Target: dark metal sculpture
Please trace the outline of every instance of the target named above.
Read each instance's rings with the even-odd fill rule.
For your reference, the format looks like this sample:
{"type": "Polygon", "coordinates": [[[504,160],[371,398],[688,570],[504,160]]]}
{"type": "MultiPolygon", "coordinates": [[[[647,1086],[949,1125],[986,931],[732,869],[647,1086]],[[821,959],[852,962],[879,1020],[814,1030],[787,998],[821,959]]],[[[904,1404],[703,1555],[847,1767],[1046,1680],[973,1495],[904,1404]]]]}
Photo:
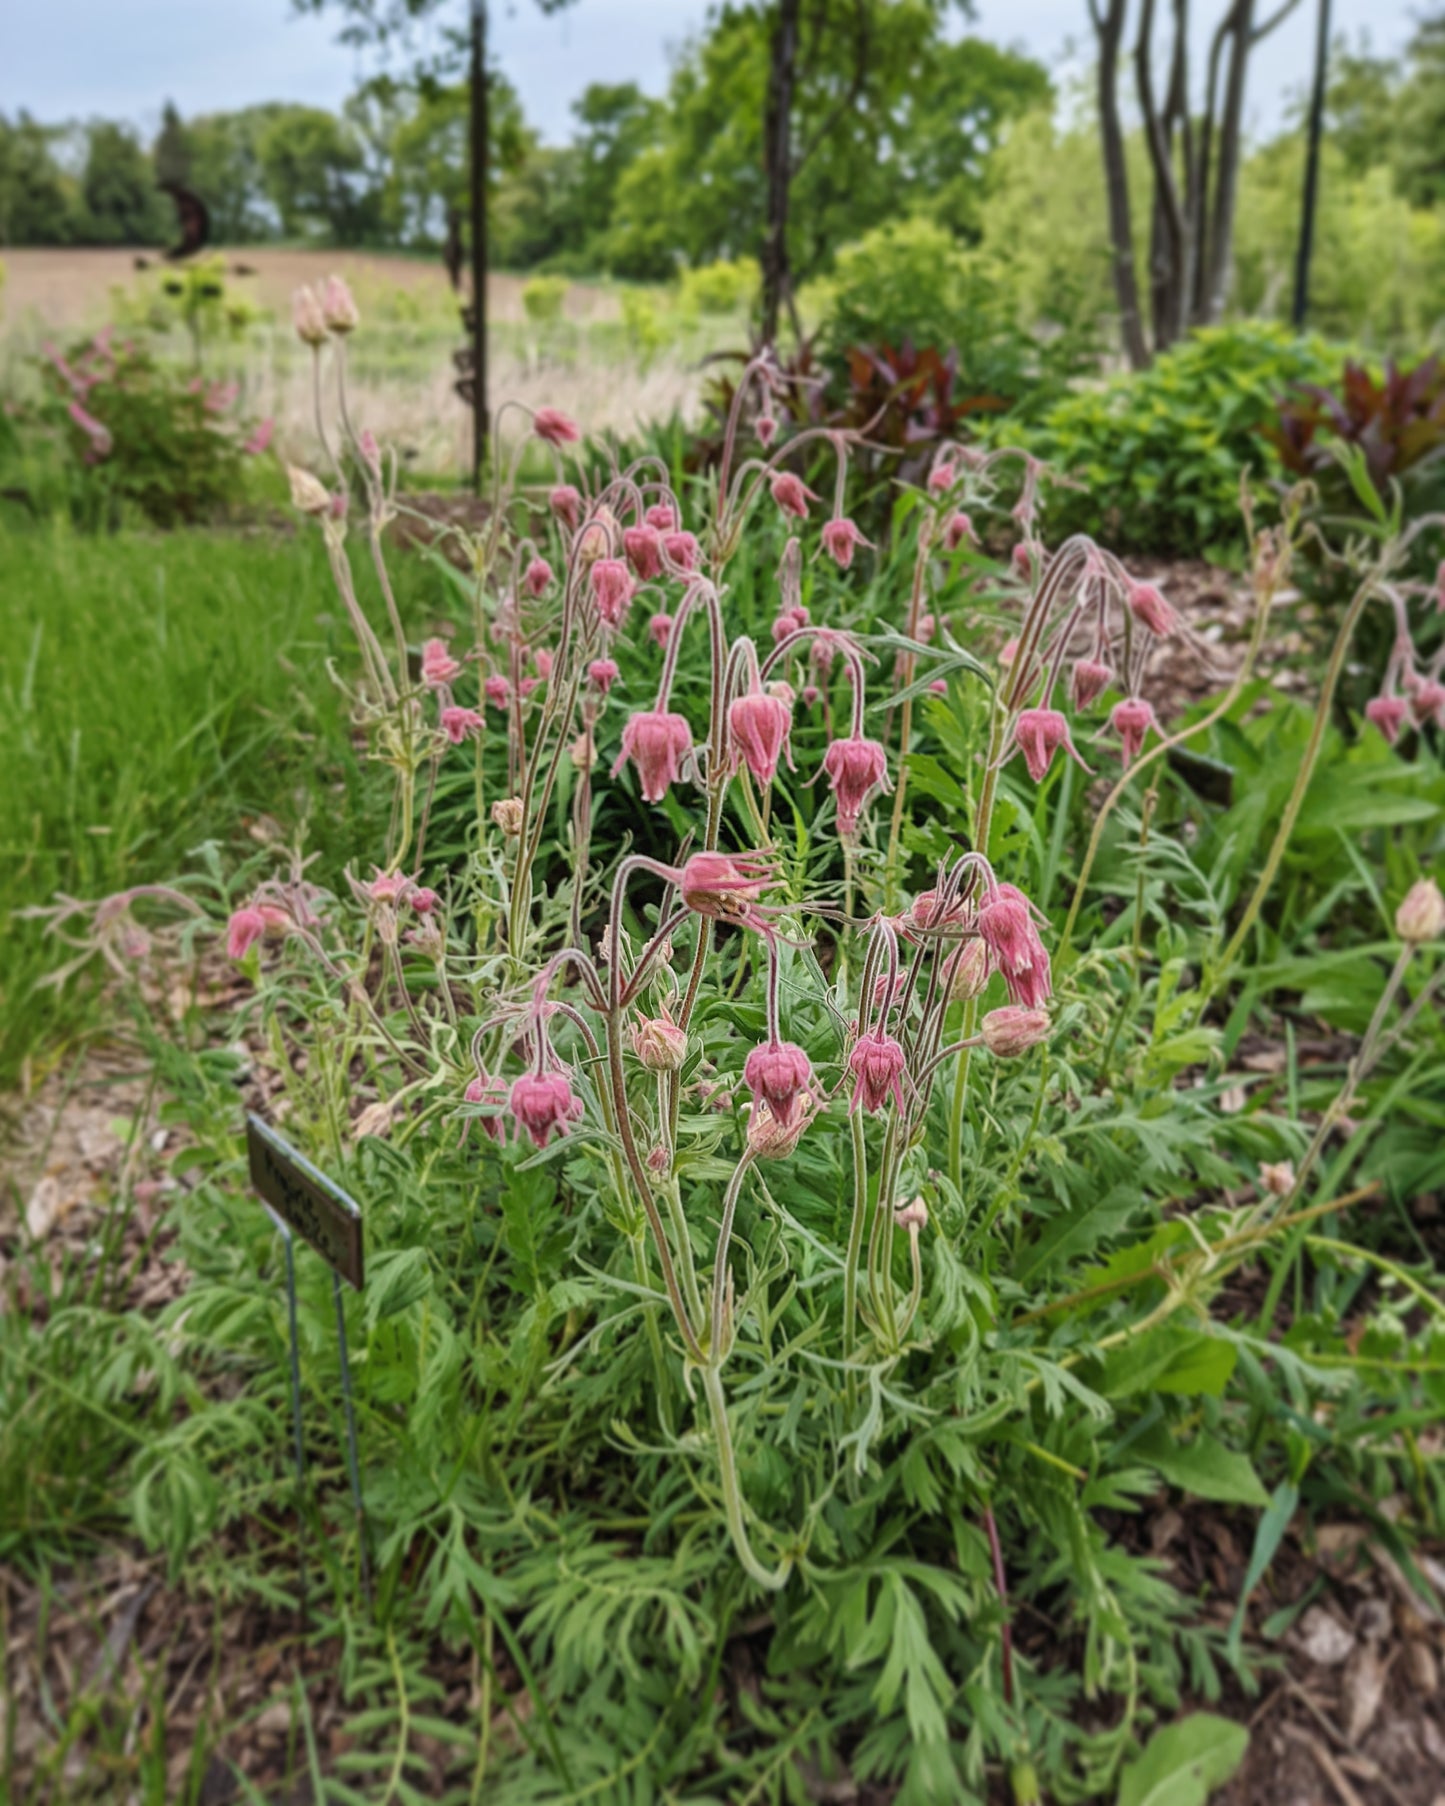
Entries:
{"type": "Polygon", "coordinates": [[[181,238],[180,243],[166,250],[163,254],[168,261],[177,262],[194,255],[206,246],[210,238],[210,219],[209,212],[203,201],[192,191],[177,182],[165,182],[158,185],[161,191],[170,195],[176,207],[181,238]]]}

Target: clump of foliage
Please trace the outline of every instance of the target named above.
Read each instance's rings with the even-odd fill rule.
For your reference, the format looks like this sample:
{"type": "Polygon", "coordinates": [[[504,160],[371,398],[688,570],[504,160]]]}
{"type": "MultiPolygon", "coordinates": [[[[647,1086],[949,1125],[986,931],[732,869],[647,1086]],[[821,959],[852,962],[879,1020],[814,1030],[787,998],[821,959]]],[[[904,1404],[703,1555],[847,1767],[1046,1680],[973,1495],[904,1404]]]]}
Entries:
{"type": "Polygon", "coordinates": [[[1278,466],[1260,434],[1275,415],[1280,394],[1296,383],[1321,380],[1334,362],[1325,344],[1264,323],[1199,329],[1143,371],[1121,376],[1068,397],[1049,410],[1029,440],[1038,453],[1080,486],[1052,490],[1048,517],[1052,530],[1102,533],[1121,546],[1141,552],[1195,555],[1237,540],[1240,473],[1266,476],[1278,466]]]}
{"type": "Polygon", "coordinates": [[[1372,490],[1387,493],[1391,484],[1428,465],[1437,481],[1445,454],[1445,363],[1433,355],[1404,370],[1388,359],[1379,377],[1358,361],[1347,360],[1337,388],[1307,383],[1279,401],[1277,419],[1262,426],[1263,435],[1274,447],[1285,471],[1319,480],[1340,471],[1338,453],[1341,447],[1359,451],[1372,490]]]}
{"type": "MultiPolygon", "coordinates": [[[[1297,1510],[1391,1497],[1394,1546],[1439,1515],[1445,1475],[1413,1430],[1437,1411],[1442,1319],[1419,1250],[1377,1192],[1445,1178],[1434,1124],[1445,903],[1423,868],[1440,857],[1439,808],[1395,813],[1404,831],[1318,911],[1332,931],[1357,910],[1367,1005],[1349,1062],[1220,1102],[1256,999],[1288,985],[1295,835],[1337,836],[1345,804],[1417,801],[1439,774],[1409,770],[1377,737],[1343,753],[1327,743],[1332,700],[1360,617],[1386,599],[1407,544],[1351,551],[1357,578],[1313,708],[1262,717],[1259,662],[1271,609],[1292,582],[1299,514],[1248,536],[1252,637],[1231,683],[1178,724],[1157,719],[1159,656],[1191,643],[1169,600],[1087,536],[1046,537],[1033,455],[945,444],[900,501],[892,549],[876,553],[845,508],[857,434],[830,427],[746,433],[773,403],[778,370],[762,357],[744,367],[710,481],[681,496],[661,460],[598,457],[559,409],[536,410],[530,448],[554,461],[544,509],[516,489],[499,440],[491,515],[439,575],[454,599],[454,635],[411,646],[386,572],[396,470],[341,409],[356,492],[339,508],[340,444],[327,435],[327,479],[293,470],[294,501],[322,542],[358,649],[347,683],[355,726],[396,788],[387,835],[328,888],[280,844],[161,893],[55,906],[56,933],[146,974],[138,918],[189,951],[220,934],[250,989],[218,1053],[160,1052],[205,1155],[182,1222],[196,1281],[136,1354],[169,1404],[200,1374],[225,1374],[221,1398],[149,1428],[133,1470],[132,1522],[175,1555],[277,1491],[269,1441],[287,1385],[272,1231],[227,1191],[239,1169],[238,1044],[287,1132],[366,1200],[370,1279],[347,1309],[356,1351],[380,1621],[354,1624],[343,1658],[359,1704],[347,1782],[404,1773],[417,1735],[446,1739],[478,1798],[658,1790],[788,1799],[809,1774],[896,1787],[905,1806],[999,1795],[1135,1798],[1173,1772],[1224,1774],[1242,1752],[1172,1728],[1136,1755],[1158,1719],[1243,1673],[1249,1603],[1297,1510]],[[1229,1631],[1197,1621],[1131,1529],[1162,1489],[1255,1514],[1248,1583],[1229,1631]],[[469,1646],[490,1689],[505,1651],[519,1737],[501,1749],[487,1691],[476,1737],[428,1708],[424,1639],[469,1646]],[[1171,781],[1168,755],[1207,735],[1240,769],[1240,817],[1220,818],[1171,781]],[[823,506],[798,471],[819,446],[833,461],[823,506]],[[1309,821],[1312,779],[1334,760],[1325,823],[1309,821]],[[1246,1262],[1268,1272],[1266,1303],[1230,1287],[1246,1262]]],[[[334,1383],[331,1288],[310,1262],[298,1311],[310,1382],[334,1383]]],[[[333,1486],[322,1499],[328,1579],[349,1611],[358,1528],[333,1486]]],[[[313,351],[343,370],[355,313],[339,295],[313,351]]]]}
{"type": "Polygon", "coordinates": [[[45,433],[59,450],[67,501],[76,520],[85,525],[113,525],[132,512],[163,528],[218,518],[245,498],[252,488],[248,465],[268,449],[271,423],[248,421],[238,415],[239,390],[235,384],[181,371],[140,342],[109,327],[62,350],[48,342],[38,363],[45,394],[27,423],[45,433]]]}

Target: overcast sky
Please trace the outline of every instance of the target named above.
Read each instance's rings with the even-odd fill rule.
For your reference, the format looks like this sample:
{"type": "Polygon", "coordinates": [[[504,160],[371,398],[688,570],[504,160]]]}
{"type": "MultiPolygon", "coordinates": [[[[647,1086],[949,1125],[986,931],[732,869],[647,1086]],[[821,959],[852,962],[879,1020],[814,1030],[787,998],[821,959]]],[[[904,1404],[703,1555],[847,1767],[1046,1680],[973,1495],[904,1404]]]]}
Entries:
{"type": "MultiPolygon", "coordinates": [[[[188,114],[277,99],[335,106],[377,63],[376,53],[357,53],[336,44],[337,16],[296,18],[287,0],[0,0],[0,112],[25,109],[46,122],[98,114],[124,118],[152,130],[167,97],[188,114]]],[[[528,119],[555,143],[569,135],[569,103],[591,82],[635,79],[650,92],[662,91],[675,50],[705,18],[709,0],[581,0],[559,16],[543,17],[530,0],[492,0],[495,58],[519,90],[528,119]]],[[[1086,0],[976,0],[976,32],[1026,51],[1063,73],[1073,47],[1075,69],[1088,51],[1086,0]]],[[[1317,0],[1302,0],[1299,9],[1258,51],[1252,68],[1248,111],[1253,132],[1267,132],[1279,125],[1289,98],[1308,77],[1317,0]]],[[[1334,0],[1335,30],[1354,38],[1367,29],[1376,51],[1399,51],[1409,36],[1420,0],[1334,0]]],[[[1202,0],[1195,10],[1210,19],[1220,11],[1223,0],[1202,0]]],[[[453,0],[450,12],[465,17],[464,0],[453,0]]]]}

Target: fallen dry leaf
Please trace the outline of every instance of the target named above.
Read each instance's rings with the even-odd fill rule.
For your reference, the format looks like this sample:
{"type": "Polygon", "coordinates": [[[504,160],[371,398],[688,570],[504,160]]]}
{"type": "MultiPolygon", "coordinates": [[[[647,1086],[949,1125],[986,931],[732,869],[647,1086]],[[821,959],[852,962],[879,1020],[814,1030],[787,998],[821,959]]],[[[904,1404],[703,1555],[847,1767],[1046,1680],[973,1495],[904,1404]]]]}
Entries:
{"type": "Polygon", "coordinates": [[[1358,1744],[1372,1726],[1382,1703],[1391,1660],[1382,1657],[1374,1645],[1366,1641],[1358,1646],[1348,1660],[1343,1677],[1342,1692],[1345,1711],[1344,1722],[1345,1736],[1351,1744],[1358,1744]]]}
{"type": "Polygon", "coordinates": [[[1305,1613],[1296,1630],[1294,1638],[1297,1645],[1310,1661],[1322,1667],[1337,1667],[1348,1659],[1356,1647],[1355,1635],[1323,1607],[1315,1606],[1305,1613]]]}

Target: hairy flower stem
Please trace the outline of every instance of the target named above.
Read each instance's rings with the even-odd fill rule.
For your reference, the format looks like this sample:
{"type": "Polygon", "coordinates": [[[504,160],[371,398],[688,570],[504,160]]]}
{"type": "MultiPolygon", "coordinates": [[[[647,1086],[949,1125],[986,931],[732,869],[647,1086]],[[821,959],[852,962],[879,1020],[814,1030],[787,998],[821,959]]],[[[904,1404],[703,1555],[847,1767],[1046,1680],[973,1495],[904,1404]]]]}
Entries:
{"type": "Polygon", "coordinates": [[[727,1262],[736,1207],[743,1180],[753,1160],[752,1150],[747,1150],[743,1155],[730,1178],[724,1198],[722,1217],[714,1263],[711,1310],[711,1329],[709,1352],[714,1361],[720,1362],[725,1357],[724,1336],[725,1332],[724,1319],[728,1275],[727,1262]]]}
{"type": "Polygon", "coordinates": [[[765,1568],[752,1549],[747,1532],[720,1369],[711,1362],[700,1368],[702,1382],[709,1406],[716,1439],[726,1521],[740,1563],[751,1578],[766,1591],[778,1591],[784,1585],[793,1566],[793,1556],[785,1554],[774,1569],[765,1568]]]}
{"type": "MultiPolygon", "coordinates": [[[[861,1112],[855,1111],[850,1118],[854,1174],[853,1203],[844,1268],[843,1358],[845,1363],[851,1363],[856,1343],[858,1269],[868,1208],[866,1140],[861,1112]]],[[[850,1369],[846,1377],[847,1401],[850,1414],[855,1402],[855,1378],[850,1369]]]]}
{"type": "Polygon", "coordinates": [[[1201,1013],[1227,974],[1253,928],[1291,838],[1322,747],[1346,653],[1365,606],[1377,587],[1378,573],[1372,570],[1360,583],[1346,611],[1332,649],[1305,752],[1273,842],[1256,885],[1233,936],[1215,963],[1209,968],[1200,986],[1199,1007],[1201,1013]]]}

